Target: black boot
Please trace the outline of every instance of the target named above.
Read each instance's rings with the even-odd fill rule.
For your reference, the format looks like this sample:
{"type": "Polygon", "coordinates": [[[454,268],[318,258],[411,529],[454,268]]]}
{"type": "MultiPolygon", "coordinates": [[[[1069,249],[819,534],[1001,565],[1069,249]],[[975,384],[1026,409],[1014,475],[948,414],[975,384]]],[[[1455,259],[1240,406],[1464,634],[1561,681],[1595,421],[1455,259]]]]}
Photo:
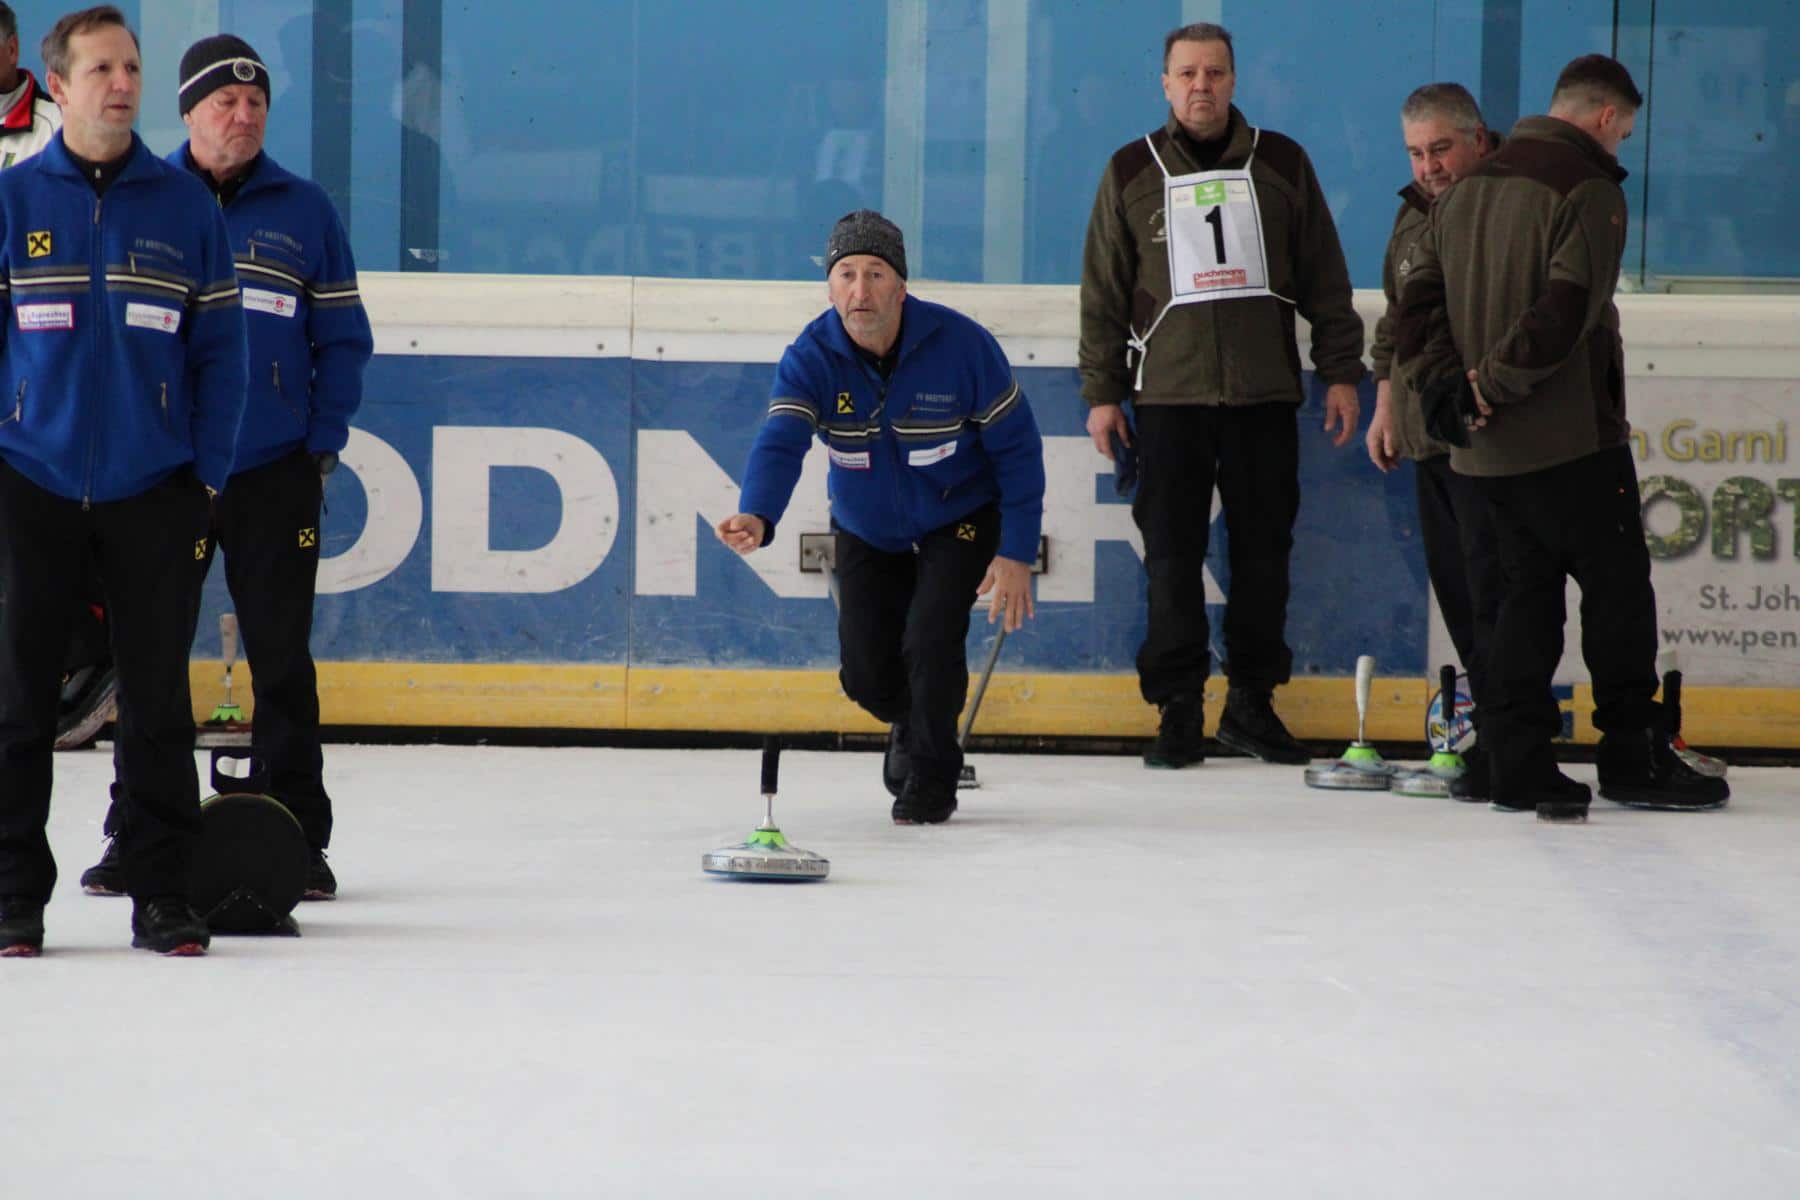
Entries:
{"type": "Polygon", "coordinates": [[[892,806],[892,818],[895,825],[936,824],[946,822],[958,807],[955,783],[929,782],[916,774],[909,776],[903,790],[892,806]]]}
{"type": "Polygon", "coordinates": [[[1204,762],[1203,724],[1203,701],[1200,695],[1183,694],[1174,697],[1161,706],[1161,719],[1157,736],[1152,744],[1142,755],[1146,767],[1175,769],[1204,762]]]}
{"type": "Polygon", "coordinates": [[[1311,754],[1292,736],[1273,709],[1271,692],[1231,686],[1215,735],[1220,743],[1242,753],[1270,763],[1304,765],[1311,761],[1311,754]]]}
{"type": "Polygon", "coordinates": [[[1558,772],[1550,784],[1516,795],[1496,796],[1489,805],[1493,810],[1503,812],[1536,812],[1540,820],[1563,823],[1580,823],[1586,821],[1592,793],[1587,785],[1570,779],[1558,772]]]}
{"type": "Polygon", "coordinates": [[[338,886],[335,876],[326,860],[324,850],[312,849],[304,884],[303,901],[326,901],[335,900],[338,886]]]}
{"type": "Polygon", "coordinates": [[[144,901],[134,901],[132,920],[132,946],[168,956],[182,957],[204,955],[210,943],[210,931],[205,923],[182,897],[157,897],[144,901]]]}
{"type": "Polygon", "coordinates": [[[1489,800],[1491,788],[1490,762],[1485,750],[1478,742],[1462,755],[1465,770],[1451,782],[1449,795],[1456,800],[1466,802],[1485,802],[1489,800]]]}
{"type": "Polygon", "coordinates": [[[122,896],[127,894],[120,841],[117,836],[112,836],[108,840],[101,859],[80,876],[80,885],[87,894],[100,896],[122,896]]]}
{"type": "Polygon", "coordinates": [[[1688,766],[1674,750],[1667,735],[1653,728],[1629,733],[1603,735],[1596,756],[1600,795],[1621,805],[1649,809],[1687,811],[1715,809],[1725,806],[1731,793],[1725,779],[1701,775],[1688,766]]]}
{"type": "Polygon", "coordinates": [[[43,917],[43,906],[23,897],[14,896],[0,898],[0,957],[35,957],[41,953],[44,934],[43,917]]]}
{"type": "Polygon", "coordinates": [[[899,798],[911,772],[910,756],[906,748],[907,729],[904,723],[897,722],[891,725],[883,765],[883,781],[891,796],[899,798]]]}

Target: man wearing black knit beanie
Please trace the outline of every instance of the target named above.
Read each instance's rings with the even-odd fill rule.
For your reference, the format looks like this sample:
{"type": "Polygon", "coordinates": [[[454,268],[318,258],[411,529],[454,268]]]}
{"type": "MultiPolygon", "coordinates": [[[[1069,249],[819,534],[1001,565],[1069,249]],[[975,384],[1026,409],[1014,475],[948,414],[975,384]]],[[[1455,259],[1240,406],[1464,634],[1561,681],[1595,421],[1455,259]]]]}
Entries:
{"type": "MultiPolygon", "coordinates": [[[[305,898],[333,899],[338,886],[324,855],[332,830],[332,808],[323,783],[316,673],[309,647],[318,563],[323,486],[348,438],[348,421],[360,404],[363,371],[372,353],[372,332],[361,302],[350,244],[338,215],[322,188],[286,171],[262,151],[271,95],[268,71],[256,51],[241,38],[224,33],[197,41],[181,58],[177,103],[191,138],[167,160],[199,177],[215,195],[226,218],[245,310],[250,370],[247,402],[237,440],[234,472],[214,511],[214,542],[223,551],[227,580],[253,681],[253,755],[268,768],[268,788],[298,819],[312,851],[305,898]]],[[[119,797],[133,782],[121,774],[105,829],[112,841],[101,861],[81,878],[90,894],[113,894],[120,890],[121,844],[130,841],[119,797]]]]}

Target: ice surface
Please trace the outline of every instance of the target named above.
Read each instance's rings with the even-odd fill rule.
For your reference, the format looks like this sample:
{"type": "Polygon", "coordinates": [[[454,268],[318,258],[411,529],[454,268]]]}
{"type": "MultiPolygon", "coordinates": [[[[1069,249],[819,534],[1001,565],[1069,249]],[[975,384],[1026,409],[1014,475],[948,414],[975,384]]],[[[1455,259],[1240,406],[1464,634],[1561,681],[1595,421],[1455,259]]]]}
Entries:
{"type": "Polygon", "coordinates": [[[42,959],[0,961],[6,1054],[0,1104],[0,1195],[7,1197],[436,1197],[647,1196],[1791,1197],[1800,1194],[1800,771],[1733,769],[1733,806],[1717,814],[1644,814],[1597,802],[1590,825],[1559,828],[1450,801],[1304,789],[1300,770],[1221,759],[1184,772],[1147,772],[1132,758],[977,756],[983,783],[947,827],[891,826],[876,753],[787,753],[776,817],[792,841],[832,859],[823,885],[753,885],[703,876],[700,854],[740,840],[762,817],[756,752],[329,747],[341,901],[300,907],[303,939],[219,939],[207,959],[166,961],[128,948],[128,902],[82,896],[74,880],[99,852],[109,755],[60,755],[51,835],[63,870],[42,959]]]}

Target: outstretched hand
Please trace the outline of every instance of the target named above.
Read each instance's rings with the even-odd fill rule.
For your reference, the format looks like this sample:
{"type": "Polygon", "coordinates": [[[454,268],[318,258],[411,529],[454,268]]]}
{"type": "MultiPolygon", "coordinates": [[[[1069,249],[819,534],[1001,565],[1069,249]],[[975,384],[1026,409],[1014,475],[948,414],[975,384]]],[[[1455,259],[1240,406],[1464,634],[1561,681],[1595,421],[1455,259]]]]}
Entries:
{"type": "Polygon", "coordinates": [[[740,555],[747,555],[763,545],[767,527],[763,519],[752,514],[737,513],[719,522],[715,528],[715,534],[720,541],[740,555]]]}

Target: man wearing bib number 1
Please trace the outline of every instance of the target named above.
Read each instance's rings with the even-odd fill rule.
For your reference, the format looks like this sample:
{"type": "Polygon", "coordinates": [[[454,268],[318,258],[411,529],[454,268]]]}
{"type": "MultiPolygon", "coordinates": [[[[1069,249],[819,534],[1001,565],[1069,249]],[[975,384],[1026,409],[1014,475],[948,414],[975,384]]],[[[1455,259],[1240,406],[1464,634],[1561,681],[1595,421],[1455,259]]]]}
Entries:
{"type": "Polygon", "coordinates": [[[1151,767],[1183,767],[1203,760],[1202,695],[1212,667],[1204,578],[1214,485],[1220,492],[1229,545],[1230,583],[1222,634],[1230,689],[1215,733],[1221,744],[1266,761],[1299,764],[1310,759],[1273,710],[1271,693],[1290,678],[1292,655],[1284,640],[1292,530],[1299,506],[1297,408],[1304,396],[1296,343],[1295,312],[1310,322],[1314,371],[1326,386],[1324,430],[1337,447],[1348,444],[1356,429],[1363,334],[1338,236],[1312,165],[1301,146],[1280,133],[1254,128],[1232,104],[1236,64],[1229,32],[1204,22],[1179,28],[1166,37],[1162,87],[1172,111],[1163,127],[1115,152],[1102,177],[1087,233],[1081,290],[1080,367],[1090,435],[1101,455],[1112,456],[1114,439],[1137,451],[1140,480],[1132,515],[1143,535],[1148,584],[1148,631],[1137,658],[1142,695],[1161,710],[1160,732],[1143,759],[1151,767]],[[1122,410],[1128,400],[1134,405],[1135,435],[1122,410]]]}
{"type": "MultiPolygon", "coordinates": [[[[323,785],[316,673],[310,650],[324,483],[348,438],[348,421],[360,404],[364,369],[372,354],[372,332],[359,295],[351,249],[338,215],[323,189],[284,170],[263,152],[270,92],[268,70],[248,42],[223,34],[196,41],[181,59],[178,104],[190,137],[167,161],[205,183],[224,213],[241,285],[250,365],[248,399],[236,445],[236,467],[214,510],[214,541],[225,557],[226,581],[242,630],[254,695],[253,752],[267,766],[269,790],[299,820],[312,852],[304,893],[308,900],[334,899],[337,883],[324,855],[332,829],[332,806],[323,785]]],[[[92,894],[115,894],[122,888],[121,845],[134,835],[124,825],[120,793],[136,782],[122,771],[104,829],[112,839],[101,861],[82,875],[82,887],[92,894]]]]}

